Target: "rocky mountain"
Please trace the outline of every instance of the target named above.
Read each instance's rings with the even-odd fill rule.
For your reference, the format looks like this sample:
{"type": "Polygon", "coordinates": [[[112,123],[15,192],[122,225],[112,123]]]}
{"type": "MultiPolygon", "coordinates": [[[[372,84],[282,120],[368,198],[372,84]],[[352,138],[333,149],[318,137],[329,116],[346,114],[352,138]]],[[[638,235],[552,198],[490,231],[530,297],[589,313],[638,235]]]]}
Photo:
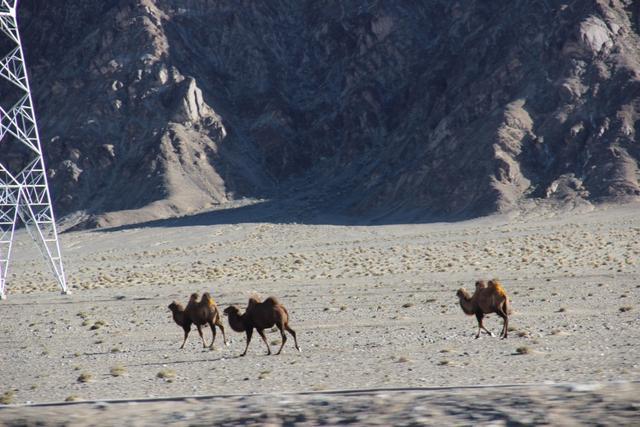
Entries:
{"type": "Polygon", "coordinates": [[[57,214],[72,214],[83,226],[106,226],[191,214],[246,198],[267,199],[286,208],[293,199],[309,213],[330,211],[357,218],[406,220],[453,219],[507,210],[528,199],[623,201],[640,198],[640,2],[630,0],[513,0],[509,1],[431,0],[421,2],[276,0],[271,2],[194,0],[68,0],[64,2],[21,1],[20,22],[57,214]]]}

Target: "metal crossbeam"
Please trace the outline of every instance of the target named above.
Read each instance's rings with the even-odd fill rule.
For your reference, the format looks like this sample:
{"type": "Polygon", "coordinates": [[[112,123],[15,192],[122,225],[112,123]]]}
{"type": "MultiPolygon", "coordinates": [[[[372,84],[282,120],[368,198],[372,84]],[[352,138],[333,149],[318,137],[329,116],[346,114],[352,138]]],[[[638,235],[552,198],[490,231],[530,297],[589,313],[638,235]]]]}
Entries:
{"type": "Polygon", "coordinates": [[[0,104],[0,146],[7,138],[13,138],[13,142],[28,148],[29,159],[26,166],[17,173],[13,173],[0,161],[0,299],[6,298],[6,283],[16,226],[21,221],[39,248],[64,293],[69,293],[63,266],[61,253],[47,180],[46,173],[24,58],[23,51],[16,20],[16,8],[17,0],[0,0],[0,36],[4,35],[8,42],[14,45],[10,52],[0,60],[0,78],[11,83],[19,95],[16,103],[8,109],[0,104]]]}

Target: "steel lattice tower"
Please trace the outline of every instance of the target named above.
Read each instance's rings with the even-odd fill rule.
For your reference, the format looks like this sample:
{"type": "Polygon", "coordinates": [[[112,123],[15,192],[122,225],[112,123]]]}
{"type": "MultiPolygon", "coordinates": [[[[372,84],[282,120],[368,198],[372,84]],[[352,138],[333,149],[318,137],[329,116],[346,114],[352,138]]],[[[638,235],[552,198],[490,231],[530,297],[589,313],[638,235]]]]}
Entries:
{"type": "Polygon", "coordinates": [[[50,265],[63,293],[68,292],[45,169],[40,140],[34,112],[32,99],[16,17],[17,0],[0,0],[0,41],[3,48],[8,46],[10,51],[0,62],[0,80],[5,82],[0,88],[0,150],[0,196],[0,299],[5,298],[6,281],[15,229],[18,221],[22,222],[50,265]],[[12,163],[12,157],[6,153],[13,153],[18,151],[21,161],[12,163]],[[3,105],[8,102],[9,108],[3,105]]]}

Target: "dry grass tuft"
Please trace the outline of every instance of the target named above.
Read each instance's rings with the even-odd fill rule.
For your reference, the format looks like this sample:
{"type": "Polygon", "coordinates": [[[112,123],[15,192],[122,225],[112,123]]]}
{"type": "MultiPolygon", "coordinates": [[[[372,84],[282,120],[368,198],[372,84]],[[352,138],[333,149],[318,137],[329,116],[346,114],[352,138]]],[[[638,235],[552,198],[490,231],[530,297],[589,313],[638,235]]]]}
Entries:
{"type": "Polygon", "coordinates": [[[401,306],[404,308],[409,308],[414,306],[414,304],[410,302],[406,303],[401,306]]]}
{"type": "Polygon", "coordinates": [[[567,310],[566,308],[562,307],[558,309],[558,312],[566,312],[567,310]]]}
{"type": "Polygon", "coordinates": [[[80,375],[77,379],[78,382],[85,383],[90,381],[93,379],[93,375],[90,373],[86,372],[81,374],[80,375]]]}
{"type": "Polygon", "coordinates": [[[70,395],[65,398],[65,402],[72,402],[80,400],[78,399],[80,398],[76,395],[70,395]]]}
{"type": "Polygon", "coordinates": [[[261,371],[258,377],[259,381],[260,380],[268,379],[271,372],[270,370],[264,370],[266,371],[261,371]]]}
{"type": "Polygon", "coordinates": [[[176,377],[176,372],[170,369],[164,369],[160,371],[156,374],[156,378],[164,379],[168,382],[172,382],[176,377]]]}
{"type": "Polygon", "coordinates": [[[94,323],[90,328],[90,330],[96,330],[106,325],[106,322],[102,320],[99,320],[95,322],[94,323]]]}
{"type": "Polygon", "coordinates": [[[622,306],[624,307],[620,307],[619,310],[621,312],[627,312],[631,310],[632,310],[632,306],[622,306]]]}
{"type": "Polygon", "coordinates": [[[14,400],[15,396],[15,392],[11,390],[4,392],[0,397],[0,404],[7,405],[12,404],[14,400]]]}
{"type": "Polygon", "coordinates": [[[123,365],[117,364],[110,368],[110,374],[115,377],[118,377],[123,375],[126,373],[126,369],[123,365]]]}
{"type": "Polygon", "coordinates": [[[521,346],[523,347],[519,347],[516,349],[516,353],[522,355],[531,354],[531,352],[532,352],[530,348],[525,346],[521,346]]]}

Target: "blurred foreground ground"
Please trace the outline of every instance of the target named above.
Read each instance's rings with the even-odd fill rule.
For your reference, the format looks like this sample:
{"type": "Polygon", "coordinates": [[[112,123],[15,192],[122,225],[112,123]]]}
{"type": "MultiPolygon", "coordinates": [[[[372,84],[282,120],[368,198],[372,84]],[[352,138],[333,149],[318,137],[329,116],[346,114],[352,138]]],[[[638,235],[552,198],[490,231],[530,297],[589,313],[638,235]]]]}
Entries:
{"type": "Polygon", "coordinates": [[[605,385],[562,385],[469,388],[456,388],[437,390],[379,391],[344,393],[280,394],[237,397],[191,398],[162,401],[77,403],[57,406],[22,407],[7,407],[0,410],[0,423],[7,426],[39,425],[44,426],[121,426],[171,425],[178,426],[207,425],[271,425],[380,425],[412,426],[431,425],[484,425],[489,426],[552,425],[570,426],[579,425],[638,425],[640,421],[640,383],[618,383],[605,385]]]}

